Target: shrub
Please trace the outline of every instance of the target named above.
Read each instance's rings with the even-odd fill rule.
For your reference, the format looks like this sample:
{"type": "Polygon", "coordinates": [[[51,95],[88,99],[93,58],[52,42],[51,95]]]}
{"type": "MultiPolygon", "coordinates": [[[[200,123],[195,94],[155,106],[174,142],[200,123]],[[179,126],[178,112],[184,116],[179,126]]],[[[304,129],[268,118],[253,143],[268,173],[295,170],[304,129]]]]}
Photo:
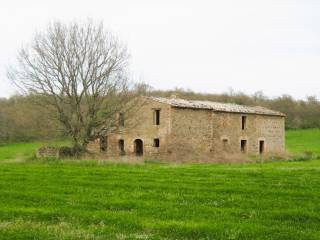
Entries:
{"type": "Polygon", "coordinates": [[[59,156],[60,158],[64,158],[73,157],[74,156],[74,152],[72,148],[67,146],[63,146],[59,148],[59,156]]]}

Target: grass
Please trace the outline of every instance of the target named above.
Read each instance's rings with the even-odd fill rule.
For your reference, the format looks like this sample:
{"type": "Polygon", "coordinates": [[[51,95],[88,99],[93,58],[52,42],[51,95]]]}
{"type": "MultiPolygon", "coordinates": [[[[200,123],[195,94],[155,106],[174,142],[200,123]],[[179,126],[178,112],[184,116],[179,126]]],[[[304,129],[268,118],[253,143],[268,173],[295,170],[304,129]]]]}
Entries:
{"type": "Polygon", "coordinates": [[[32,157],[35,153],[37,148],[48,145],[57,146],[64,146],[70,144],[66,141],[60,140],[61,141],[57,141],[51,142],[53,141],[39,142],[32,142],[20,143],[16,143],[5,145],[0,145],[0,162],[11,161],[9,162],[17,161],[15,162],[20,162],[25,160],[28,158],[32,157]]]}
{"type": "Polygon", "coordinates": [[[286,144],[289,151],[294,153],[311,152],[316,153],[314,154],[320,155],[320,129],[308,129],[304,130],[295,130],[287,131],[286,134],[286,144]]]}
{"type": "Polygon", "coordinates": [[[28,157],[35,152],[36,149],[41,146],[41,143],[37,142],[31,142],[29,143],[17,143],[6,145],[0,145],[0,161],[10,160],[11,161],[22,161],[26,158],[28,157]]]}
{"type": "MultiPolygon", "coordinates": [[[[64,162],[60,161],[46,162],[20,162],[8,160],[11,146],[1,146],[0,151],[0,159],[5,155],[8,161],[0,161],[0,239],[193,239],[320,239],[320,201],[320,160],[314,160],[299,162],[276,162],[248,164],[186,164],[182,165],[149,163],[144,165],[104,164],[97,162],[64,162]]],[[[300,152],[298,140],[312,139],[312,136],[297,137],[297,133],[288,132],[287,137],[287,145],[290,151],[300,152]]],[[[316,151],[313,141],[306,149],[316,151]]],[[[13,149],[23,150],[22,144],[21,148],[12,144],[13,149]]],[[[30,150],[37,146],[31,144],[26,147],[30,150]]],[[[11,157],[17,156],[12,149],[11,157]]],[[[24,154],[28,155],[29,150],[25,149],[24,154]]]]}

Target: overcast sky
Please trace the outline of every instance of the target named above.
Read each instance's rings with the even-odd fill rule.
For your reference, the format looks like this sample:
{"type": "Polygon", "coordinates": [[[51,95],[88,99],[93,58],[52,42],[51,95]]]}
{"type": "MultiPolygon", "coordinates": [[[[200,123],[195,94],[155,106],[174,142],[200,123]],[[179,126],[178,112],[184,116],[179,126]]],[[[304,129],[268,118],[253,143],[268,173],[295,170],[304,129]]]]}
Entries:
{"type": "Polygon", "coordinates": [[[320,99],[320,0],[225,0],[221,1],[209,0],[94,0],[87,1],[73,0],[2,0],[0,7],[0,97],[12,95],[15,91],[6,78],[5,68],[14,59],[19,48],[30,40],[34,32],[43,28],[49,22],[55,20],[67,21],[91,19],[104,21],[106,26],[120,36],[123,41],[127,42],[131,55],[131,69],[135,78],[144,80],[155,88],[170,89],[176,87],[187,88],[197,91],[211,93],[225,92],[230,88],[250,94],[262,90],[267,96],[272,97],[286,93],[302,99],[307,95],[315,95],[320,99]]]}

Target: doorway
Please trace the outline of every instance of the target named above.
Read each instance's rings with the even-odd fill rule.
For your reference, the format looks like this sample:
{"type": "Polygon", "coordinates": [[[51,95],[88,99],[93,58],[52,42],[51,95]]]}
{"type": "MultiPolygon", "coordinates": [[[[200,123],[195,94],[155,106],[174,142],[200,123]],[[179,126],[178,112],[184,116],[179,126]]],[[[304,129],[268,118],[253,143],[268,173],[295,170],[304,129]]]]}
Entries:
{"type": "Polygon", "coordinates": [[[120,155],[125,155],[124,142],[124,140],[122,139],[120,139],[118,145],[119,143],[119,149],[120,155]]]}
{"type": "Polygon", "coordinates": [[[134,142],[134,151],[137,157],[138,156],[142,156],[143,154],[143,141],[140,139],[136,139],[134,142]]]}
{"type": "Polygon", "coordinates": [[[260,141],[259,142],[259,153],[262,154],[264,153],[264,141],[262,140],[260,141]]]}
{"type": "Polygon", "coordinates": [[[241,152],[243,153],[247,153],[247,140],[241,140],[240,146],[241,148],[241,152]]]}

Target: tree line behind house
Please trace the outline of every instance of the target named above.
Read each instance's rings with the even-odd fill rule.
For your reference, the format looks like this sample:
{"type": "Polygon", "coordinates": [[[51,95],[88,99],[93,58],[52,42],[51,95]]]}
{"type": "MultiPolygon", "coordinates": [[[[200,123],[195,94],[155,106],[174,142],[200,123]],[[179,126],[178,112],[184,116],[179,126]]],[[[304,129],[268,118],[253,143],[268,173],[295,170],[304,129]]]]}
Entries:
{"type": "MultiPolygon", "coordinates": [[[[56,112],[49,106],[45,107],[34,104],[36,96],[31,95],[21,96],[17,95],[6,99],[0,99],[0,143],[16,142],[38,140],[47,140],[61,138],[65,138],[65,132],[55,116],[56,112]]],[[[176,89],[171,91],[151,90],[147,90],[142,87],[142,90],[137,89],[133,90],[141,94],[166,97],[173,95],[177,95],[178,97],[193,100],[205,100],[240,104],[247,105],[257,105],[280,111],[286,114],[286,129],[320,128],[320,102],[316,98],[311,96],[306,98],[306,100],[296,100],[292,97],[288,95],[284,95],[272,99],[265,96],[260,92],[253,95],[249,95],[242,93],[236,93],[232,92],[220,94],[210,94],[196,93],[190,90],[176,89]]]]}

